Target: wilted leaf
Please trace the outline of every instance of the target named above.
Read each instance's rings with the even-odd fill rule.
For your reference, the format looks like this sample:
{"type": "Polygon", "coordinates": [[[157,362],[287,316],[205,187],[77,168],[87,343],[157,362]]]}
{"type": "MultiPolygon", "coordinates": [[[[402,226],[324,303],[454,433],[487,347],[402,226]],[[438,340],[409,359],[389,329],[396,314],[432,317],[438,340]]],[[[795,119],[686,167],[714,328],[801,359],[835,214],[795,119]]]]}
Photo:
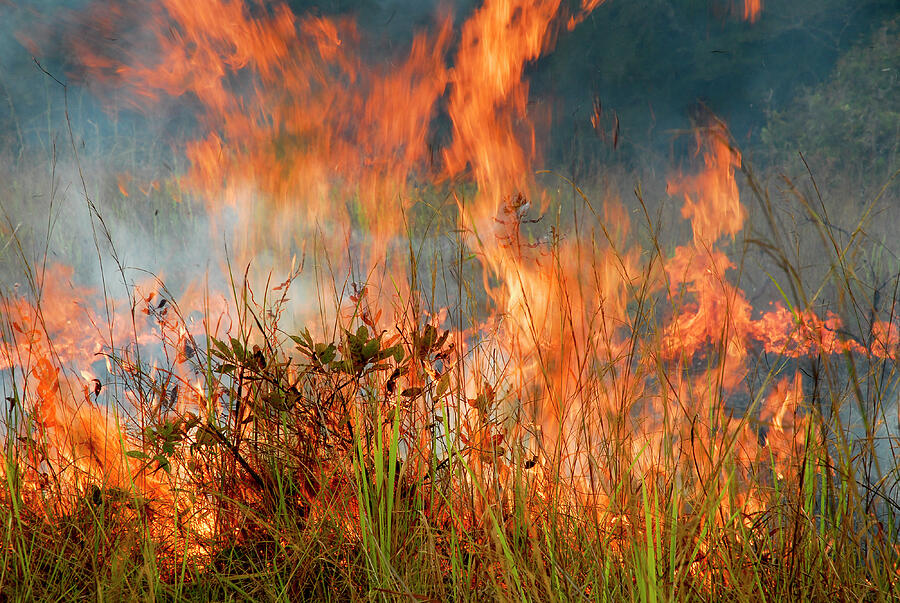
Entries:
{"type": "Polygon", "coordinates": [[[434,344],[431,349],[438,349],[442,347],[447,340],[450,333],[449,330],[443,331],[443,333],[434,344]]]}
{"type": "Polygon", "coordinates": [[[395,368],[392,372],[385,384],[385,390],[388,395],[392,395],[396,387],[396,382],[399,377],[401,373],[400,368],[395,368]]]}

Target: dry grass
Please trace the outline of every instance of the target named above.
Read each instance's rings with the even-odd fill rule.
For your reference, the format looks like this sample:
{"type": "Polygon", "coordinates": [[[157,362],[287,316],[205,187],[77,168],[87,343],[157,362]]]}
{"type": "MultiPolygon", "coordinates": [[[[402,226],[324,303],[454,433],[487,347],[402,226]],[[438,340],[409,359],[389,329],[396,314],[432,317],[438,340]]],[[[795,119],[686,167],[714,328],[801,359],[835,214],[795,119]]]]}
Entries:
{"type": "MultiPolygon", "coordinates": [[[[897,598],[896,361],[875,354],[875,319],[890,320],[900,275],[894,258],[868,233],[887,200],[876,196],[857,213],[836,216],[818,196],[786,181],[794,209],[787,212],[747,170],[744,188],[755,200],[750,233],[727,247],[737,269],[715,276],[724,285],[768,283],[760,301],[781,299],[793,311],[835,309],[844,321],[839,341],[856,341],[864,351],[785,357],[751,342],[741,386],[728,386],[730,312],[722,314],[720,339],[707,339],[696,353],[676,355],[666,348],[665,331],[690,309],[692,293],[666,288],[663,268],[679,243],[638,191],[631,230],[572,185],[571,211],[590,218],[571,228],[563,216],[533,221],[516,206],[500,218],[504,234],[482,242],[435,216],[423,236],[410,227],[406,267],[390,279],[342,279],[322,240],[308,246],[305,263],[285,281],[253,291],[243,268],[230,273],[229,328],[222,328],[212,307],[181,307],[161,285],[152,298],[138,293],[113,248],[107,269],[129,289],[126,305],[103,300],[94,328],[106,342],[101,389],[81,393],[81,379],[53,343],[52,299],[42,301],[47,264],[36,262],[11,221],[3,240],[29,274],[20,291],[4,290],[2,333],[6,409],[0,593],[13,600],[668,600],[892,600],[897,598]],[[551,273],[546,289],[524,287],[517,310],[486,324],[485,309],[497,300],[484,292],[475,259],[491,246],[517,250],[510,283],[551,273]],[[790,416],[766,411],[768,397],[796,374],[801,396],[790,416]],[[318,318],[295,324],[295,290],[306,291],[317,284],[318,318]],[[77,435],[59,419],[85,412],[94,428],[77,435]],[[35,332],[27,333],[12,303],[29,301],[35,332]],[[68,410],[52,419],[45,403],[55,395],[68,410]],[[165,337],[151,344],[142,335],[145,322],[165,337]],[[574,256],[583,279],[562,277],[574,256]],[[773,444],[777,426],[789,441],[783,451],[773,444]],[[204,329],[190,313],[205,313],[204,329]]],[[[114,240],[100,210],[88,203],[95,240],[114,240]]]]}

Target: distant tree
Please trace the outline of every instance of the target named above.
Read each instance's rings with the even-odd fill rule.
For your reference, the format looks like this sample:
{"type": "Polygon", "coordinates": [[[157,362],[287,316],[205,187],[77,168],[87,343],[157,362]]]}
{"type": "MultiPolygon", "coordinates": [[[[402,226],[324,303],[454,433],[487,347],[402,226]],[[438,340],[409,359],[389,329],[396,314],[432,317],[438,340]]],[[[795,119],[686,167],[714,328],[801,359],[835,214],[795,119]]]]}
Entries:
{"type": "Polygon", "coordinates": [[[900,5],[894,0],[818,0],[809,3],[792,0],[765,0],[760,19],[754,23],[744,22],[736,10],[742,3],[730,0],[608,0],[572,33],[562,33],[556,50],[538,62],[532,69],[532,95],[537,101],[550,96],[558,101],[552,134],[557,161],[569,156],[609,155],[605,141],[592,135],[590,119],[594,96],[600,97],[604,110],[616,111],[622,123],[618,157],[639,160],[651,145],[663,153],[672,140],[671,130],[688,127],[690,108],[701,102],[726,120],[742,148],[758,142],[770,112],[786,110],[798,92],[825,81],[841,54],[882,24],[900,15],[900,5]]]}
{"type": "Polygon", "coordinates": [[[890,171],[900,168],[900,18],[895,18],[875,31],[870,37],[841,56],[827,80],[815,86],[804,87],[791,104],[780,110],[771,111],[762,134],[763,143],[770,145],[772,158],[777,161],[790,161],[800,150],[828,173],[841,173],[860,180],[881,180],[890,171]]]}

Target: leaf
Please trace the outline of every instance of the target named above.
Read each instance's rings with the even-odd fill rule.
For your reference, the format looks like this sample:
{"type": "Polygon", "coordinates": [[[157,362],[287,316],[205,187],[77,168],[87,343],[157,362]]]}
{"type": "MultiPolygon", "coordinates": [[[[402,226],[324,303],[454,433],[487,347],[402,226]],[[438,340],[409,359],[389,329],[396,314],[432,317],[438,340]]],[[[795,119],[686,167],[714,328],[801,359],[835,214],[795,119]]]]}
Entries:
{"type": "Polygon", "coordinates": [[[423,389],[422,387],[413,387],[405,389],[401,392],[401,396],[408,398],[413,398],[418,396],[422,393],[423,389]]]}
{"type": "Polygon", "coordinates": [[[203,446],[215,444],[218,440],[216,434],[210,426],[202,425],[197,430],[195,438],[197,444],[203,446]]]}
{"type": "Polygon", "coordinates": [[[245,356],[245,350],[243,346],[239,340],[235,337],[231,337],[230,339],[234,352],[234,356],[239,360],[243,360],[245,356]]]}
{"type": "Polygon", "coordinates": [[[225,343],[213,337],[210,338],[216,348],[219,356],[225,359],[229,359],[233,356],[231,351],[225,343]]]}
{"type": "Polygon", "coordinates": [[[423,336],[418,350],[418,355],[423,358],[432,348],[437,336],[437,331],[432,325],[428,324],[425,327],[423,336]]]}
{"type": "Polygon", "coordinates": [[[266,404],[279,411],[286,411],[291,409],[293,405],[293,401],[287,399],[281,391],[276,390],[271,392],[264,397],[266,404]]]}
{"type": "Polygon", "coordinates": [[[191,429],[197,426],[200,422],[200,417],[188,411],[184,418],[184,430],[186,431],[191,429]]]}
{"type": "Polygon", "coordinates": [[[470,406],[482,412],[488,412],[493,404],[495,397],[495,393],[492,387],[488,384],[484,384],[484,389],[473,399],[468,399],[467,402],[470,406]]]}
{"type": "Polygon", "coordinates": [[[322,344],[316,344],[316,354],[317,358],[323,365],[331,363],[334,359],[336,354],[336,348],[333,343],[328,345],[322,344]],[[323,346],[320,351],[319,346],[323,346]]]}
{"type": "Polygon", "coordinates": [[[330,363],[331,370],[342,372],[349,374],[353,372],[353,365],[352,361],[348,358],[330,363]]]}
{"type": "Polygon", "coordinates": [[[126,456],[132,458],[144,460],[150,458],[150,455],[144,452],[137,450],[126,451],[126,456]]]}
{"type": "Polygon", "coordinates": [[[443,333],[434,344],[431,349],[440,349],[444,344],[447,340],[451,331],[447,330],[443,332],[443,333]]]}
{"type": "Polygon", "coordinates": [[[161,455],[157,455],[152,458],[158,463],[158,469],[161,469],[167,473],[170,473],[170,462],[165,456],[161,455]]]}
{"type": "Polygon", "coordinates": [[[435,390],[434,395],[435,398],[442,398],[449,388],[450,384],[450,372],[443,374],[435,390]]]}
{"type": "Polygon", "coordinates": [[[388,395],[392,395],[396,387],[396,382],[399,377],[401,373],[400,368],[395,368],[390,375],[385,385],[385,390],[388,395]]]}
{"type": "Polygon", "coordinates": [[[172,433],[174,426],[170,423],[163,423],[156,428],[157,436],[164,439],[168,439],[172,433]]]}
{"type": "Polygon", "coordinates": [[[394,346],[392,355],[396,363],[401,363],[405,356],[405,351],[402,345],[398,345],[394,346]]]}
{"type": "Polygon", "coordinates": [[[379,350],[379,344],[380,342],[376,339],[371,339],[363,346],[362,351],[363,360],[368,361],[374,358],[378,354],[379,350]]]}

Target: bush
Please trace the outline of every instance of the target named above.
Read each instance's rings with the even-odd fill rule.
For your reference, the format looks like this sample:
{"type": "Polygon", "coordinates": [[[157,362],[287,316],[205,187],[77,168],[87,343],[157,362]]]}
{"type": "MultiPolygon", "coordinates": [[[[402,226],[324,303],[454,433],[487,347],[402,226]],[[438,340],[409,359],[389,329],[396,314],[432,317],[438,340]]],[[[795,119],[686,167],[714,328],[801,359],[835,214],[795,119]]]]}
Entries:
{"type": "Polygon", "coordinates": [[[900,67],[900,19],[894,19],[876,31],[866,42],[851,49],[840,58],[830,78],[818,86],[804,89],[785,111],[770,111],[768,122],[762,133],[763,142],[771,146],[771,157],[775,162],[794,161],[798,150],[817,163],[822,173],[854,177],[881,185],[883,179],[898,167],[898,151],[900,147],[900,67]]]}

